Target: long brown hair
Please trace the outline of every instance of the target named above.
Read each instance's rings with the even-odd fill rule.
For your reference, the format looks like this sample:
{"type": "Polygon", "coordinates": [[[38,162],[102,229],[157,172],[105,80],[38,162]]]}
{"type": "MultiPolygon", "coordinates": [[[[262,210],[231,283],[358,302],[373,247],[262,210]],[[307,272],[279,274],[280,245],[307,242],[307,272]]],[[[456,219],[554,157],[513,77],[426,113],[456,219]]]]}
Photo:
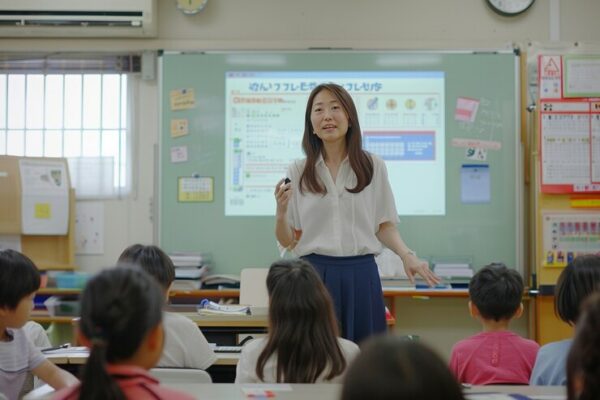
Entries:
{"type": "Polygon", "coordinates": [[[269,307],[269,336],[265,347],[258,358],[256,369],[257,376],[262,380],[264,379],[264,367],[269,358],[275,354],[277,359],[276,378],[277,383],[313,383],[327,370],[325,379],[329,380],[341,374],[346,369],[346,362],[337,339],[339,332],[330,295],[310,263],[297,259],[277,261],[271,265],[266,282],[270,300],[269,307]]]}
{"type": "Polygon", "coordinates": [[[355,188],[345,188],[349,193],[358,193],[371,183],[374,169],[372,160],[369,154],[362,149],[362,134],[355,105],[349,93],[341,86],[334,83],[324,83],[315,87],[310,94],[307,103],[305,114],[305,125],[302,143],[303,150],[307,158],[305,167],[300,178],[299,186],[301,194],[306,190],[312,193],[326,194],[327,190],[316,174],[316,163],[319,156],[323,151],[323,142],[314,132],[311,120],[311,113],[315,95],[324,90],[329,91],[340,103],[348,118],[348,130],[345,136],[347,151],[350,165],[356,176],[357,180],[355,188]]]}
{"type": "Polygon", "coordinates": [[[567,400],[590,400],[600,398],[600,366],[598,362],[600,358],[600,293],[594,293],[585,300],[581,317],[577,325],[575,338],[569,352],[566,368],[567,380],[567,400]]]}

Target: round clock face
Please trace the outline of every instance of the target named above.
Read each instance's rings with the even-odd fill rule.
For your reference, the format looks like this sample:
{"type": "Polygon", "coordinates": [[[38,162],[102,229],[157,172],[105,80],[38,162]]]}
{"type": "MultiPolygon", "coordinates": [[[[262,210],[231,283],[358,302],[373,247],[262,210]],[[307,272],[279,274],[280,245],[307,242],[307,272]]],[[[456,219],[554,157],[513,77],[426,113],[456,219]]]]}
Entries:
{"type": "Polygon", "coordinates": [[[176,0],[177,8],[185,14],[195,14],[203,10],[207,4],[208,0],[176,0]]]}
{"type": "Polygon", "coordinates": [[[501,15],[508,16],[513,16],[522,13],[531,7],[535,0],[486,0],[487,4],[497,13],[501,15]]]}

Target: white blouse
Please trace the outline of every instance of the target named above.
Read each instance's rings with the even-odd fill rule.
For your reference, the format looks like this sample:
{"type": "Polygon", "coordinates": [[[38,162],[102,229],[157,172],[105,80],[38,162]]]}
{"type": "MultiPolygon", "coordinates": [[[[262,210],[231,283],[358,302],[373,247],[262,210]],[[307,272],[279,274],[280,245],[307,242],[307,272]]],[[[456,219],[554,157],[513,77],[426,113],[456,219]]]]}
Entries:
{"type": "Polygon", "coordinates": [[[374,166],[374,171],[371,183],[359,193],[351,193],[344,189],[356,187],[356,177],[347,157],[340,166],[335,183],[321,155],[316,164],[316,174],[328,191],[325,195],[311,193],[305,190],[301,195],[299,188],[299,181],[307,159],[297,160],[290,165],[287,172],[292,184],[293,194],[288,206],[288,223],[293,229],[302,231],[302,236],[293,251],[298,257],[313,253],[331,256],[349,256],[369,254],[377,254],[382,250],[382,245],[375,235],[381,223],[390,222],[395,224],[399,222],[392,191],[388,179],[385,163],[378,156],[371,154],[374,166]]]}

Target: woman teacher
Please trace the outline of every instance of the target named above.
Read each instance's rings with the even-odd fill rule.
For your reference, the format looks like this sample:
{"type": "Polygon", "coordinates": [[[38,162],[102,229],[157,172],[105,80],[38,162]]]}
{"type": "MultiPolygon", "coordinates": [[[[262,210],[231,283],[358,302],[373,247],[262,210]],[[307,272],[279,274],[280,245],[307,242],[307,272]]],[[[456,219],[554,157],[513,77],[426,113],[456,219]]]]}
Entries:
{"type": "Polygon", "coordinates": [[[417,258],[415,254],[403,241],[396,227],[398,217],[384,162],[377,156],[362,150],[362,136],[355,105],[349,93],[342,87],[333,83],[316,85],[309,97],[305,114],[305,125],[302,145],[306,158],[294,162],[288,167],[287,180],[281,180],[276,187],[276,237],[280,245],[289,249],[313,265],[323,280],[333,298],[343,337],[358,342],[372,334],[385,331],[386,327],[382,288],[374,255],[380,252],[383,244],[401,257],[408,278],[413,282],[417,273],[431,286],[440,281],[428,268],[428,263],[417,258]]]}

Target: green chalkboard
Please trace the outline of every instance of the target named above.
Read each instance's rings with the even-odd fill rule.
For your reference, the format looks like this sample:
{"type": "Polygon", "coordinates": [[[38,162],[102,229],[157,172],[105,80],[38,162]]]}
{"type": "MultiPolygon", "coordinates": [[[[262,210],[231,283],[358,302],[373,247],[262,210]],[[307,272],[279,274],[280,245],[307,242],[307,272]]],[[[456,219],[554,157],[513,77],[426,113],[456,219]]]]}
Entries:
{"type": "MultiPolygon", "coordinates": [[[[274,216],[225,216],[225,73],[235,71],[443,71],[445,78],[445,215],[400,216],[399,230],[405,240],[420,256],[444,260],[467,259],[477,268],[487,263],[501,261],[522,271],[522,241],[520,189],[521,185],[520,148],[518,137],[519,117],[518,56],[510,52],[473,53],[467,52],[449,52],[431,53],[332,51],[319,50],[302,52],[267,52],[164,53],[160,58],[161,105],[159,193],[159,244],[167,251],[203,251],[211,254],[215,273],[238,273],[243,267],[266,267],[279,256],[274,235],[274,216]],[[183,202],[178,199],[178,178],[196,176],[214,178],[213,201],[183,202]],[[483,165],[482,169],[489,178],[489,201],[465,202],[463,196],[481,196],[481,192],[468,194],[463,185],[466,178],[464,165],[483,165]],[[193,88],[195,103],[191,109],[173,110],[171,91],[193,88]],[[457,110],[458,99],[475,100],[478,108],[471,121],[457,110]],[[173,138],[170,122],[175,119],[187,119],[189,134],[173,138]],[[172,149],[184,145],[187,150],[187,162],[173,162],[172,149]],[[468,147],[474,141],[477,148],[487,147],[487,151],[468,158],[468,147]]],[[[302,133],[304,115],[297,116],[298,138],[302,133]]],[[[391,182],[407,191],[412,189],[399,182],[391,182]]],[[[470,176],[470,181],[482,178],[470,176]]]]}

